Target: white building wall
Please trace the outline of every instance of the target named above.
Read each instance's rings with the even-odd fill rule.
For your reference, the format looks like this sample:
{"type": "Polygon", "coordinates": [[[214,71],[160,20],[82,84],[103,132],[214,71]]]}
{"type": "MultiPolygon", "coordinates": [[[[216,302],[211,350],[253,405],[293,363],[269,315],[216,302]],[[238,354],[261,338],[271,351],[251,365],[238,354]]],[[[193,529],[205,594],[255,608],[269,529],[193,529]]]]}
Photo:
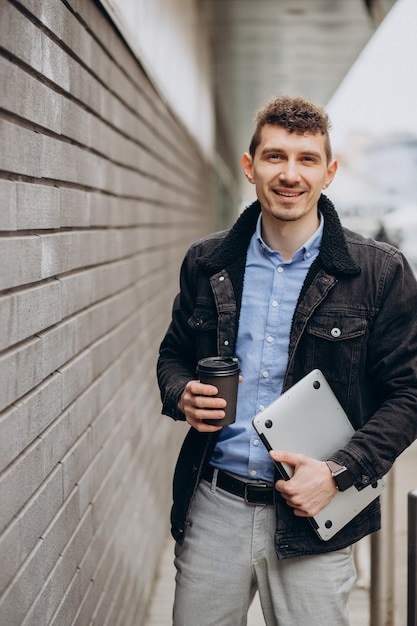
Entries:
{"type": "Polygon", "coordinates": [[[129,44],[153,80],[159,91],[198,142],[206,156],[212,157],[214,150],[214,106],[208,33],[198,8],[198,0],[103,0],[103,4],[107,9],[129,44]]]}

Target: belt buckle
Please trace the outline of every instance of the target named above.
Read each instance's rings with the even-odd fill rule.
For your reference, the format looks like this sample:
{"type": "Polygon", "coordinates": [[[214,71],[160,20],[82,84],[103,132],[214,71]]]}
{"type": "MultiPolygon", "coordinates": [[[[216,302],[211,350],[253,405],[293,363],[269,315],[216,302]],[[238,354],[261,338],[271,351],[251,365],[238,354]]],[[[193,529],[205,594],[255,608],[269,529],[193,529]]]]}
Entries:
{"type": "Polygon", "coordinates": [[[268,504],[265,502],[259,502],[251,500],[250,497],[249,489],[253,490],[257,490],[261,491],[271,486],[265,483],[260,482],[258,483],[245,483],[244,490],[244,499],[247,504],[252,505],[266,506],[268,504]]]}

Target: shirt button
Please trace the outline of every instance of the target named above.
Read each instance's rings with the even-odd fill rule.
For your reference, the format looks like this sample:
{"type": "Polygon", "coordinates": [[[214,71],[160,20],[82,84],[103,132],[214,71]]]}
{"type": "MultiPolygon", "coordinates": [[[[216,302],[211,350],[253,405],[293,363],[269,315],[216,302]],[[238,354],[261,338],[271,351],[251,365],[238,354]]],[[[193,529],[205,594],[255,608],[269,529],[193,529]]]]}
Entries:
{"type": "Polygon", "coordinates": [[[270,343],[272,343],[274,340],[272,336],[268,336],[267,338],[267,342],[270,343]]]}
{"type": "Polygon", "coordinates": [[[341,332],[340,328],[335,327],[331,329],[331,335],[335,338],[337,338],[341,336],[341,332]]]}
{"type": "Polygon", "coordinates": [[[259,411],[261,412],[265,410],[265,406],[264,405],[260,405],[259,407],[259,411]]]}
{"type": "Polygon", "coordinates": [[[310,252],[306,252],[306,255],[305,255],[308,259],[311,255],[311,253],[310,252]]]}
{"type": "Polygon", "coordinates": [[[274,302],[273,300],[271,304],[272,306],[273,307],[277,307],[278,305],[278,303],[275,299],[274,302]]]}
{"type": "Polygon", "coordinates": [[[255,470],[251,470],[250,472],[251,476],[255,476],[257,475],[257,471],[255,470]]]}
{"type": "Polygon", "coordinates": [[[259,446],[259,439],[258,441],[257,439],[253,441],[253,445],[255,446],[259,446]]]}
{"type": "Polygon", "coordinates": [[[229,341],[227,340],[225,340],[224,343],[225,346],[228,346],[229,345],[229,341]]]}
{"type": "Polygon", "coordinates": [[[264,378],[268,378],[269,376],[269,375],[268,371],[264,370],[262,373],[262,375],[264,378]]]}
{"type": "Polygon", "coordinates": [[[219,281],[222,281],[220,282],[224,281],[224,276],[220,276],[219,279],[219,281]]]}
{"type": "Polygon", "coordinates": [[[285,269],[281,266],[280,265],[277,269],[278,272],[282,273],[284,270],[285,269]]]}

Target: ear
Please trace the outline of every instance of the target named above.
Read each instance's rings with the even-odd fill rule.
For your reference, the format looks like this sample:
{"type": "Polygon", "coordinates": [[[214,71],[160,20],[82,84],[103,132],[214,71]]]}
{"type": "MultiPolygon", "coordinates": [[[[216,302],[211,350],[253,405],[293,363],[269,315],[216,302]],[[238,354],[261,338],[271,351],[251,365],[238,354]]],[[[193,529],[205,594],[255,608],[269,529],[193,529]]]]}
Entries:
{"type": "Polygon", "coordinates": [[[243,170],[246,177],[250,183],[255,184],[255,182],[253,174],[253,161],[251,156],[249,153],[245,152],[242,157],[241,163],[242,163],[243,170]]]}
{"type": "Polygon", "coordinates": [[[328,167],[327,170],[324,184],[322,188],[323,190],[327,188],[330,185],[334,178],[338,168],[338,163],[336,159],[334,159],[334,160],[330,162],[328,167]]]}

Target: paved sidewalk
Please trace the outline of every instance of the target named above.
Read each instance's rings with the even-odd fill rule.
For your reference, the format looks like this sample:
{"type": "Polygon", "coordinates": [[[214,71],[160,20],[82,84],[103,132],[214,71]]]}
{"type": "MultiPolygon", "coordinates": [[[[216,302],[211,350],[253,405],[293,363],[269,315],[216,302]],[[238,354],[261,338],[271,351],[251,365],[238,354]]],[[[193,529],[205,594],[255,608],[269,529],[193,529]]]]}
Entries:
{"type": "MultiPolygon", "coordinates": [[[[394,534],[394,588],[393,621],[387,622],[385,626],[405,626],[407,621],[407,495],[409,491],[417,488],[417,442],[397,460],[394,473],[394,501],[395,511],[394,534]]],[[[175,570],[173,564],[173,540],[168,538],[160,563],[159,573],[155,584],[154,591],[145,626],[170,626],[174,587],[175,570]]],[[[351,626],[367,626],[370,622],[370,606],[369,591],[365,588],[356,586],[351,595],[350,606],[351,626]]],[[[248,626],[265,626],[257,595],[249,611],[248,626]]],[[[369,574],[369,563],[367,558],[369,550],[369,544],[366,540],[359,545],[365,562],[365,579],[369,574]]]]}

